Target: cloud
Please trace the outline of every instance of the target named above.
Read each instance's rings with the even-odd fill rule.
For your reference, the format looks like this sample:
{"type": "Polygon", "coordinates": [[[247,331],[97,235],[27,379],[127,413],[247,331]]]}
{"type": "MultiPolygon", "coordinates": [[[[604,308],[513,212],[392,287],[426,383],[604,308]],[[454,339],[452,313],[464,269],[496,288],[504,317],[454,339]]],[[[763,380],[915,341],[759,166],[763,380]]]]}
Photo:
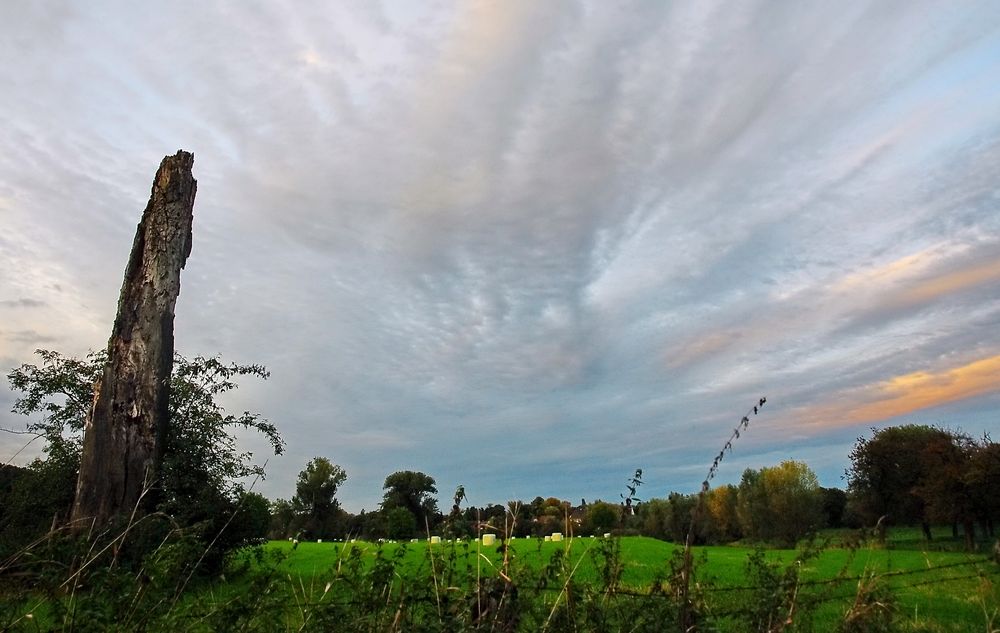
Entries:
{"type": "Polygon", "coordinates": [[[34,330],[19,330],[17,331],[0,331],[0,336],[8,341],[16,343],[24,343],[30,345],[35,345],[54,342],[59,339],[55,337],[42,334],[34,330]]]}
{"type": "Polygon", "coordinates": [[[836,425],[840,426],[866,424],[894,419],[920,410],[942,406],[951,403],[996,393],[1000,378],[1000,355],[975,360],[962,365],[933,371],[920,371],[896,376],[874,384],[864,385],[836,395],[836,399],[812,408],[797,411],[793,414],[804,423],[825,426],[836,425]]]}
{"type": "Polygon", "coordinates": [[[628,8],[582,0],[556,4],[472,2],[457,6],[368,4],[305,8],[281,2],[253,12],[219,2],[175,2],[156,13],[97,1],[83,13],[64,3],[25,4],[0,26],[0,52],[20,63],[3,66],[2,144],[20,149],[0,157],[0,324],[0,355],[26,363],[36,342],[76,354],[104,344],[110,330],[125,262],[155,165],[180,147],[195,151],[198,183],[193,252],[182,276],[176,323],[179,350],[267,364],[273,378],[234,393],[233,406],[260,410],[285,431],[290,456],[271,461],[265,494],[287,497],[304,461],[321,453],[348,468],[346,507],[371,507],[385,475],[404,464],[439,476],[439,489],[463,482],[486,502],[511,493],[618,498],[618,480],[643,466],[660,490],[682,485],[713,455],[747,403],[768,394],[769,413],[742,449],[763,460],[787,450],[816,456],[847,441],[815,416],[863,425],[922,401],[948,415],[989,396],[959,367],[996,356],[1000,318],[997,193],[1000,159],[997,5],[981,1],[956,12],[864,2],[827,9],[804,5],[652,4],[628,8]],[[907,399],[887,386],[892,379],[924,372],[931,377],[907,399]],[[852,408],[830,408],[835,393],[852,408]]]}
{"type": "Polygon", "coordinates": [[[14,300],[4,300],[0,301],[0,307],[15,308],[34,308],[46,306],[45,302],[28,298],[21,298],[14,300]]]}
{"type": "Polygon", "coordinates": [[[910,288],[905,289],[898,297],[894,298],[895,305],[902,307],[909,307],[938,299],[944,296],[986,284],[1000,281],[1000,258],[991,261],[975,264],[969,267],[924,280],[910,288]]]}

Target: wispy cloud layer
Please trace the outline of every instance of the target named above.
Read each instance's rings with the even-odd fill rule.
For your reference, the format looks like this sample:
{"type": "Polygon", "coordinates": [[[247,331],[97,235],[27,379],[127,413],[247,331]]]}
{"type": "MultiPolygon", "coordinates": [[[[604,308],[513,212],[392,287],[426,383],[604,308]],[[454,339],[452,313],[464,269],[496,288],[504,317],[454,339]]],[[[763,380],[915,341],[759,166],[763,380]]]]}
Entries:
{"type": "Polygon", "coordinates": [[[289,442],[289,456],[271,462],[266,494],[290,496],[295,475],[313,455],[326,455],[349,471],[344,500],[354,510],[376,504],[384,476],[410,467],[437,476],[442,491],[463,482],[475,503],[535,494],[616,498],[626,476],[642,466],[656,495],[694,484],[747,404],[766,393],[769,409],[720,475],[778,456],[813,459],[825,483],[837,485],[851,439],[868,425],[927,419],[998,432],[996,379],[1000,342],[1000,6],[987,1],[950,7],[936,3],[734,3],[471,2],[452,7],[367,3],[331,7],[175,2],[157,8],[52,2],[20,3],[0,23],[3,86],[0,170],[0,359],[19,364],[39,345],[77,354],[106,342],[132,234],[159,159],[181,147],[195,151],[198,183],[193,252],[183,276],[176,323],[180,350],[267,364],[273,379],[243,388],[231,406],[256,408],[279,424],[289,442]]]}

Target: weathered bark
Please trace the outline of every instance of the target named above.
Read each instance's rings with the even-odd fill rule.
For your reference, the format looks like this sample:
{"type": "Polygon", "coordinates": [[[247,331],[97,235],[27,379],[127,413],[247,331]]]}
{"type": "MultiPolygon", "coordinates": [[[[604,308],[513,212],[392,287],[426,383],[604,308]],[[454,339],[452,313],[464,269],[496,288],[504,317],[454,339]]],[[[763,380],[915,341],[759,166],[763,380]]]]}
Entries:
{"type": "Polygon", "coordinates": [[[193,154],[182,151],[163,159],[154,180],[151,195],[137,229],[120,296],[118,311],[108,346],[108,360],[101,380],[95,387],[94,403],[86,421],[82,459],[72,515],[73,524],[79,529],[93,525],[102,526],[120,515],[129,516],[135,508],[143,509],[154,501],[151,491],[158,472],[168,419],[168,399],[174,347],[173,326],[175,302],[180,290],[180,273],[190,253],[193,204],[197,185],[192,175],[193,154]]]}

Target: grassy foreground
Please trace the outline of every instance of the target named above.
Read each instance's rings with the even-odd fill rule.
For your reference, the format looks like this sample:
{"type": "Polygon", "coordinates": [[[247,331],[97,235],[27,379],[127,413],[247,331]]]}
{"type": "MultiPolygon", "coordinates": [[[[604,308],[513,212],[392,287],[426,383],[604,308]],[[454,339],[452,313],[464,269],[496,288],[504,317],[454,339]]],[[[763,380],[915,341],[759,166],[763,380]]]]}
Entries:
{"type": "Polygon", "coordinates": [[[695,576],[690,595],[679,593],[680,547],[646,537],[566,539],[559,543],[526,538],[484,548],[478,542],[330,543],[273,541],[237,556],[222,577],[192,579],[186,560],[172,545],[158,549],[140,571],[94,568],[81,583],[57,582],[44,587],[0,588],[0,631],[298,631],[443,632],[679,631],[681,620],[695,621],[698,631],[741,632],[745,631],[936,632],[1000,632],[1000,565],[987,556],[954,551],[948,538],[925,543],[908,531],[897,531],[886,547],[859,546],[847,535],[831,535],[822,548],[806,546],[797,551],[733,546],[695,547],[695,576]]]}
{"type": "MultiPolygon", "coordinates": [[[[895,597],[896,622],[905,630],[948,631],[993,631],[1000,623],[1000,590],[995,584],[1000,577],[1000,565],[981,554],[934,550],[904,529],[885,547],[848,548],[828,545],[814,557],[796,564],[797,550],[765,550],[762,559],[776,571],[797,566],[802,601],[815,600],[815,630],[835,630],[858,595],[859,584],[877,581],[895,597]]],[[[277,556],[277,567],[291,580],[308,586],[331,576],[353,558],[369,566],[378,558],[397,560],[400,578],[447,574],[494,578],[503,566],[503,549],[498,545],[483,547],[477,541],[433,544],[422,541],[415,543],[324,543],[271,541],[265,548],[277,556]]],[[[722,616],[754,595],[749,560],[755,549],[741,546],[695,547],[698,585],[702,588],[707,613],[719,615],[721,625],[736,619],[722,616]]],[[[555,557],[561,557],[574,582],[584,585],[596,585],[606,581],[601,556],[594,556],[604,540],[584,537],[556,542],[529,539],[510,541],[509,564],[541,575],[555,557]]],[[[665,579],[670,560],[682,549],[673,544],[645,537],[614,538],[620,550],[620,583],[623,591],[649,592],[651,586],[665,579]]]]}

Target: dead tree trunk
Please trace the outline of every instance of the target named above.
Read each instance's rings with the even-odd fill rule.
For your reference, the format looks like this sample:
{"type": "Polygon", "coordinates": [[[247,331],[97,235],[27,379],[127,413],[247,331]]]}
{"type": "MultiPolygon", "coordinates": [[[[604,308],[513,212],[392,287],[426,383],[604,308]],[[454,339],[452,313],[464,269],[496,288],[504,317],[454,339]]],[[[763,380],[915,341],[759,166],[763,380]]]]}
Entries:
{"type": "Polygon", "coordinates": [[[176,155],[164,157],[155,177],[150,198],[137,229],[120,296],[118,311],[108,346],[108,360],[96,389],[93,404],[86,421],[82,459],[71,520],[78,529],[104,525],[119,515],[129,516],[134,508],[148,506],[154,499],[150,492],[158,472],[168,419],[168,400],[174,348],[173,326],[175,302],[180,290],[180,273],[191,251],[193,206],[197,185],[192,175],[193,154],[179,150],[176,155]]]}

